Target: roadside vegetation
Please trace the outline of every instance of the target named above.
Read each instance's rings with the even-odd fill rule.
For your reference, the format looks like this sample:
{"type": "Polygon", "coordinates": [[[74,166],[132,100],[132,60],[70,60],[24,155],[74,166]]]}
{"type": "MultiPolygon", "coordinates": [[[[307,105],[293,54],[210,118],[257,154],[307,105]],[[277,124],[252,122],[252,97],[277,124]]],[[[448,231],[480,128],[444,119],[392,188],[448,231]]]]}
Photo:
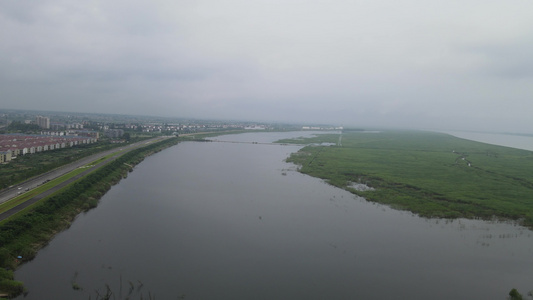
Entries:
{"type": "Polygon", "coordinates": [[[101,196],[105,194],[110,187],[125,177],[132,167],[140,162],[147,156],[178,143],[180,139],[170,138],[131,151],[68,186],[59,192],[38,203],[25,211],[14,216],[0,224],[0,274],[0,294],[5,293],[11,297],[24,292],[23,283],[14,280],[13,271],[21,263],[32,259],[40,248],[48,242],[52,236],[68,227],[77,214],[95,207],[101,196]]]}
{"type": "Polygon", "coordinates": [[[334,146],[322,146],[310,145],[291,155],[287,161],[297,164],[300,172],[323,179],[333,185],[347,190],[368,200],[388,205],[394,208],[411,211],[425,217],[460,218],[458,217],[490,219],[494,218],[515,220],[528,227],[533,228],[533,152],[481,143],[458,138],[445,134],[427,132],[405,131],[361,132],[349,131],[342,134],[326,134],[306,139],[277,141],[283,143],[332,143],[334,146]],[[354,183],[365,184],[374,190],[355,188],[354,183]]]}

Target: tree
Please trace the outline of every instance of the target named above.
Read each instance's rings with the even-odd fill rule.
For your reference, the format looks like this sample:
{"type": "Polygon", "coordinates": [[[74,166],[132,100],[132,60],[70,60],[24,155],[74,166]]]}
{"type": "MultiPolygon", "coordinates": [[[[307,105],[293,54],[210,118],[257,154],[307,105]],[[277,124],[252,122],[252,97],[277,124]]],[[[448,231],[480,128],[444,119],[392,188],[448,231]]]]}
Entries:
{"type": "Polygon", "coordinates": [[[523,297],[514,287],[509,293],[510,298],[508,299],[513,300],[523,300],[523,297]]]}
{"type": "Polygon", "coordinates": [[[19,121],[13,121],[8,127],[7,125],[7,130],[13,132],[33,132],[40,131],[41,129],[38,125],[34,124],[26,124],[19,121]]]}

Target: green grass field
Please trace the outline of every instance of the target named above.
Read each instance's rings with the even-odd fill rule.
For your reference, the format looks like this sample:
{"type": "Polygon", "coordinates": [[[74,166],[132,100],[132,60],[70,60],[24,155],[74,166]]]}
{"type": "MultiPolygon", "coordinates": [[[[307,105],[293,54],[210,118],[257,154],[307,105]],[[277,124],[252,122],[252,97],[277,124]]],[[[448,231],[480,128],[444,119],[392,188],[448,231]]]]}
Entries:
{"type": "MultiPolygon", "coordinates": [[[[307,143],[335,142],[336,146],[306,146],[287,160],[299,165],[302,173],[321,178],[332,184],[364,197],[368,200],[386,204],[399,209],[409,210],[423,216],[453,218],[461,217],[489,219],[495,216],[502,219],[520,220],[526,226],[533,227],[533,152],[475,142],[439,133],[408,131],[385,131],[381,132],[345,132],[339,141],[339,134],[327,134],[304,140],[307,143]],[[373,191],[359,191],[349,186],[354,182],[364,183],[376,189],[373,191]]],[[[284,143],[302,143],[302,139],[277,141],[284,143]]]]}

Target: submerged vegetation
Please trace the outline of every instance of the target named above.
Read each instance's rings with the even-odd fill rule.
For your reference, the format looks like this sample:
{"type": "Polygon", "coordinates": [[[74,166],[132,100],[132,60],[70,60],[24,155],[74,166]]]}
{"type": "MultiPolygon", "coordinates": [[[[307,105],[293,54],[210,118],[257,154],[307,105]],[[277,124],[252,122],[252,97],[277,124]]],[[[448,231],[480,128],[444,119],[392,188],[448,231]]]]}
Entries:
{"type": "Polygon", "coordinates": [[[23,292],[23,284],[13,279],[13,270],[21,263],[32,259],[40,248],[56,233],[68,227],[77,214],[96,206],[100,197],[114,184],[124,177],[132,167],[140,162],[147,156],[162,149],[178,143],[178,138],[170,138],[159,142],[150,144],[144,147],[133,150],[121,156],[112,162],[93,172],[56,193],[44,201],[41,201],[26,213],[16,215],[0,224],[0,295],[4,293],[10,296],[18,295],[23,292]]]}
{"type": "Polygon", "coordinates": [[[439,133],[407,131],[359,132],[351,131],[340,134],[326,134],[306,139],[278,141],[284,143],[314,143],[289,156],[288,161],[300,166],[300,172],[323,179],[329,183],[363,197],[370,201],[386,204],[398,209],[408,210],[426,217],[460,218],[459,217],[488,219],[493,218],[516,220],[529,227],[533,225],[533,152],[470,141],[439,133]],[[374,189],[355,189],[353,183],[364,184],[374,189]],[[315,146],[322,143],[334,143],[334,146],[315,146]]]}

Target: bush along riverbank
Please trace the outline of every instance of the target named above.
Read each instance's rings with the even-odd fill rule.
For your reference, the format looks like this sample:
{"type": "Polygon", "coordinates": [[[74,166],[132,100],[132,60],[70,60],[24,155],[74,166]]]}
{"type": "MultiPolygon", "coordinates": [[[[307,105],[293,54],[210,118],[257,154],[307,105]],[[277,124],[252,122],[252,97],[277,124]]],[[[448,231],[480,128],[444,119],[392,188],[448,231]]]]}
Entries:
{"type": "Polygon", "coordinates": [[[139,163],[146,157],[163,149],[179,143],[179,138],[170,138],[126,153],[112,162],[93,172],[43,201],[27,212],[13,217],[0,225],[0,297],[14,297],[24,292],[23,283],[14,280],[14,271],[19,264],[34,258],[40,248],[47,244],[50,239],[57,233],[69,227],[74,218],[81,212],[96,207],[100,198],[110,189],[112,185],[117,183],[129,173],[135,165],[139,163]]]}

